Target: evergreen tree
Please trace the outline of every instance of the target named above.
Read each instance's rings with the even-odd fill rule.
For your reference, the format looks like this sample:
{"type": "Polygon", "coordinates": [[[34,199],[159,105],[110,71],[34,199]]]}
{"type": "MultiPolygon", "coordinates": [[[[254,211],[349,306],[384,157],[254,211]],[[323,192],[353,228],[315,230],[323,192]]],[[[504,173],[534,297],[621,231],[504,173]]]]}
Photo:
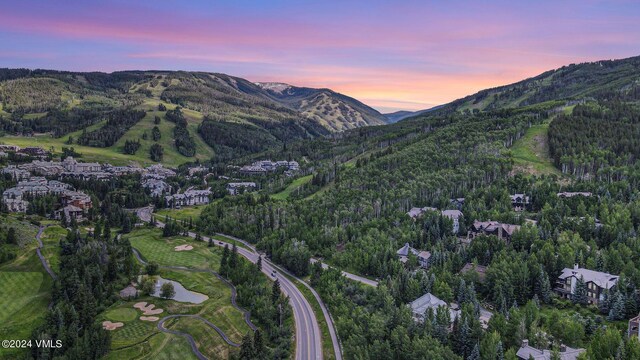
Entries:
{"type": "Polygon", "coordinates": [[[613,321],[621,320],[625,319],[626,314],[625,307],[625,299],[623,294],[618,290],[612,298],[611,304],[611,308],[608,315],[608,320],[613,321]]]}
{"type": "Polygon", "coordinates": [[[272,303],[275,304],[277,303],[279,299],[281,294],[280,287],[279,279],[276,279],[273,284],[272,289],[272,303]]]}
{"type": "Polygon", "coordinates": [[[255,355],[255,352],[253,344],[253,340],[251,336],[247,333],[243,338],[241,346],[239,355],[241,360],[242,359],[253,359],[255,355]]]}
{"type": "Polygon", "coordinates": [[[496,360],[504,360],[505,358],[503,346],[502,341],[499,341],[497,345],[496,352],[496,360]]]}
{"type": "MultiPolygon", "coordinates": [[[[222,256],[220,262],[219,273],[224,276],[227,276],[228,271],[228,267],[229,249],[227,244],[225,244],[222,256]]],[[[211,238],[208,240],[211,241],[211,238]]]]}
{"type": "Polygon", "coordinates": [[[237,267],[238,263],[238,253],[237,246],[234,241],[228,263],[230,268],[233,269],[234,269],[237,267]]]}
{"type": "Polygon", "coordinates": [[[587,288],[583,277],[581,276],[577,281],[575,286],[574,291],[571,297],[572,298],[572,302],[576,304],[584,305],[588,304],[588,301],[587,288]]]}
{"type": "Polygon", "coordinates": [[[541,265],[540,267],[539,274],[537,280],[538,295],[542,302],[548,305],[551,301],[552,294],[550,281],[548,276],[541,265]]]}
{"type": "Polygon", "coordinates": [[[467,360],[480,360],[480,353],[478,344],[476,343],[472,350],[470,354],[467,358],[467,360]]]}
{"type": "Polygon", "coordinates": [[[605,289],[602,294],[602,299],[598,304],[599,311],[603,314],[608,314],[610,310],[611,297],[609,295],[609,290],[605,289]]]}
{"type": "Polygon", "coordinates": [[[457,301],[460,306],[465,303],[467,302],[467,288],[464,279],[460,279],[457,295],[457,301]]]}
{"type": "Polygon", "coordinates": [[[103,238],[105,241],[109,241],[111,238],[111,233],[110,224],[108,220],[106,220],[104,225],[103,232],[103,238]]]}
{"type": "Polygon", "coordinates": [[[266,349],[264,341],[262,337],[262,332],[258,329],[254,332],[253,345],[256,359],[266,359],[266,355],[265,353],[266,349]]]}
{"type": "Polygon", "coordinates": [[[17,240],[16,231],[14,227],[10,227],[7,232],[6,239],[6,243],[9,244],[17,244],[17,240]]]}

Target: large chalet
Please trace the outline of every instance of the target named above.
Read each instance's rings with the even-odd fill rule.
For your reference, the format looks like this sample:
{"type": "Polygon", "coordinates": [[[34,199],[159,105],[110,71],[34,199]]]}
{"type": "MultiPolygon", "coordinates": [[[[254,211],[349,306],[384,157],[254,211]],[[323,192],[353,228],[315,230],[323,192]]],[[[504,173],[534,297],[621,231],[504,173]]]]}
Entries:
{"type": "Polygon", "coordinates": [[[619,276],[613,275],[607,273],[581,268],[577,264],[572,268],[565,268],[557,279],[555,291],[562,297],[569,298],[575,293],[575,288],[578,280],[582,278],[587,288],[587,294],[589,303],[596,304],[603,299],[605,290],[610,290],[617,285],[619,276]]]}

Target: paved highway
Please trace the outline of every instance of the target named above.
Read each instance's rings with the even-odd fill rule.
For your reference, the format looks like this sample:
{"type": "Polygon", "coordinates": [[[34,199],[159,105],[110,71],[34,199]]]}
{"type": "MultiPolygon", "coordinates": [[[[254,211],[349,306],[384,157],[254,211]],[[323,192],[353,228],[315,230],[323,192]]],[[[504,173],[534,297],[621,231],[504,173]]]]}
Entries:
{"type": "MultiPolygon", "coordinates": [[[[287,277],[283,275],[283,270],[273,264],[267,259],[263,258],[262,265],[262,272],[273,279],[278,278],[283,292],[288,297],[293,310],[295,326],[296,350],[295,358],[298,360],[309,359],[323,359],[321,334],[319,326],[311,305],[300,291],[287,277]],[[276,276],[272,277],[273,272],[276,276]]],[[[241,247],[237,247],[238,253],[254,263],[258,261],[259,255],[251,245],[248,249],[241,247]]],[[[142,221],[151,222],[153,207],[146,207],[136,210],[138,216],[142,221]]],[[[233,245],[223,241],[215,240],[214,243],[218,246],[233,245]]],[[[334,341],[334,348],[338,347],[336,354],[336,358],[340,360],[341,356],[337,342],[338,341],[334,341]]],[[[329,328],[334,331],[332,322],[329,316],[328,320],[329,328]]],[[[163,223],[156,220],[156,226],[160,227],[164,227],[163,223]]],[[[248,245],[249,244],[236,238],[233,239],[248,245]]],[[[204,241],[209,241],[208,237],[202,236],[204,241]]],[[[196,234],[190,232],[189,235],[194,238],[196,234]]]]}

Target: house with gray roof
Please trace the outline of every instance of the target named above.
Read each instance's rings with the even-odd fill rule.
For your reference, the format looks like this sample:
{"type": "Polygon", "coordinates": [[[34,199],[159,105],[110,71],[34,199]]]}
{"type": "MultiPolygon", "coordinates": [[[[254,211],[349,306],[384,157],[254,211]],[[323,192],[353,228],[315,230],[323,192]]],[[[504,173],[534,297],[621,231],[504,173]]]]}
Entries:
{"type": "MultiPolygon", "coordinates": [[[[535,359],[533,360],[551,360],[553,355],[553,351],[549,350],[541,350],[533,347],[529,345],[528,340],[523,340],[521,346],[515,355],[520,359],[525,360],[535,359]]],[[[565,345],[561,345],[557,353],[560,360],[576,360],[580,354],[584,353],[587,350],[580,348],[572,348],[565,345]]]]}
{"type": "Polygon", "coordinates": [[[595,304],[604,299],[604,292],[610,290],[617,285],[619,276],[597,271],[581,268],[576,263],[573,268],[565,268],[557,279],[555,291],[562,297],[569,298],[574,294],[577,281],[582,278],[587,288],[588,303],[595,304]]]}
{"type": "Polygon", "coordinates": [[[456,317],[460,315],[460,310],[455,309],[450,306],[444,301],[440,299],[431,293],[427,293],[410,303],[411,308],[413,313],[414,320],[421,322],[424,321],[425,315],[429,308],[435,313],[439,307],[444,307],[448,309],[450,314],[450,321],[453,322],[456,317]]]}
{"type": "Polygon", "coordinates": [[[476,220],[472,225],[467,238],[472,239],[479,235],[496,235],[499,239],[504,240],[508,243],[510,242],[513,235],[516,231],[520,230],[521,226],[520,225],[508,224],[501,223],[497,221],[480,221],[476,220]]]}
{"type": "Polygon", "coordinates": [[[427,251],[422,251],[415,249],[408,244],[410,243],[405,243],[403,247],[396,251],[400,261],[405,265],[408,259],[410,253],[414,255],[418,258],[418,262],[421,267],[426,268],[430,265],[431,252],[427,251]]]}

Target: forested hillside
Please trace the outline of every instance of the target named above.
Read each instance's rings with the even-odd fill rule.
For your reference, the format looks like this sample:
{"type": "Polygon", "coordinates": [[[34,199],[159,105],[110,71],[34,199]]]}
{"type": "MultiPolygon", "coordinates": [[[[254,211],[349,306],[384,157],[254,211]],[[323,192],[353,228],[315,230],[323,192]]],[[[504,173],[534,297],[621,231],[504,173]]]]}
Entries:
{"type": "Polygon", "coordinates": [[[640,58],[568,66],[504,88],[488,90],[445,106],[440,109],[387,126],[362,128],[342,133],[336,138],[293,143],[276,153],[282,156],[307,156],[315,165],[311,180],[301,185],[287,200],[252,194],[226,198],[205,208],[197,225],[203,232],[224,232],[253,240],[275,260],[299,275],[310,275],[335,317],[346,358],[419,358],[412,347],[430,347],[436,357],[455,358],[438,347],[442,345],[464,359],[499,353],[512,360],[524,339],[539,349],[557,349],[562,345],[585,348],[589,359],[615,358],[616,354],[640,354],[640,342],[625,339],[626,320],[640,311],[640,251],[637,235],[640,230],[640,211],[637,158],[638,118],[637,95],[640,58]],[[566,176],[514,174],[513,148],[533,125],[548,125],[550,156],[566,176]],[[585,295],[562,299],[553,289],[563,269],[576,266],[621,276],[618,285],[597,306],[589,304],[585,295]],[[461,313],[448,332],[447,314],[426,314],[427,322],[414,324],[405,305],[428,292],[445,301],[460,304],[461,313]],[[492,236],[466,237],[474,221],[496,221],[522,227],[506,240],[492,236]],[[308,265],[312,255],[346,271],[381,280],[377,291],[352,284],[334,272],[308,265]],[[413,219],[406,214],[412,207],[462,210],[459,234],[453,234],[451,220],[435,212],[413,219]],[[405,244],[430,253],[429,269],[421,269],[415,256],[403,264],[395,252],[405,244]],[[481,281],[476,273],[460,273],[467,262],[487,267],[481,281]],[[529,195],[530,202],[523,210],[512,206],[511,194],[529,195]],[[484,332],[478,318],[481,306],[494,312],[484,332]],[[586,195],[557,195],[572,191],[586,195]]]}
{"type": "MultiPolygon", "coordinates": [[[[50,146],[73,145],[106,148],[96,160],[109,157],[113,151],[128,155],[132,161],[157,161],[158,157],[151,158],[151,147],[157,150],[159,145],[167,155],[162,160],[174,165],[194,159],[209,160],[213,156],[218,163],[243,155],[280,147],[289,142],[329,135],[333,132],[362,126],[382,124],[382,115],[373,109],[353,99],[326,89],[321,90],[302,88],[293,96],[277,96],[271,91],[244,79],[221,74],[196,72],[132,71],[109,73],[79,73],[44,70],[0,69],[0,134],[23,136],[36,136],[50,146]],[[155,119],[163,120],[166,110],[175,111],[177,106],[184,109],[185,121],[176,122],[167,116],[176,126],[169,130],[155,119]],[[158,126],[161,135],[151,142],[152,123],[158,126]]],[[[22,140],[4,137],[0,142],[22,144],[22,140]]]]}
{"type": "Polygon", "coordinates": [[[619,60],[610,60],[568,65],[555,70],[548,71],[537,76],[512,84],[485,90],[455,101],[443,107],[443,111],[460,110],[486,110],[524,106],[550,101],[565,100],[578,100],[588,98],[633,98],[638,99],[640,92],[640,56],[619,60]]]}
{"type": "Polygon", "coordinates": [[[576,106],[571,114],[559,116],[550,126],[550,150],[556,164],[562,171],[584,179],[597,178],[597,180],[609,182],[626,180],[634,188],[638,188],[640,184],[639,172],[640,158],[640,108],[638,103],[632,103],[616,100],[592,102],[576,106]]]}

